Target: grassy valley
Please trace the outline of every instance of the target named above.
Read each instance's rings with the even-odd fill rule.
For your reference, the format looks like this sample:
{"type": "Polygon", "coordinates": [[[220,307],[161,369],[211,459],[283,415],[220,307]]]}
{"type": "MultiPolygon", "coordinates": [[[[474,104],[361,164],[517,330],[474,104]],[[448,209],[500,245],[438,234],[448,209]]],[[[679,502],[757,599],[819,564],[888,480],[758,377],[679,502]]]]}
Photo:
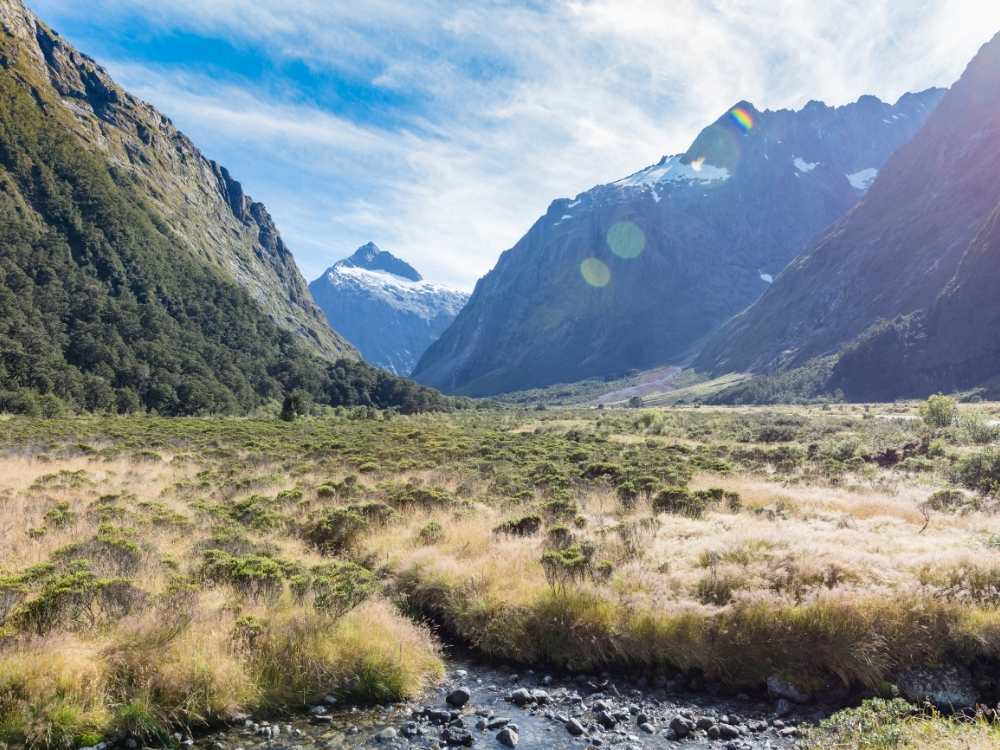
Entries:
{"type": "MultiPolygon", "coordinates": [[[[173,726],[208,726],[246,711],[286,711],[334,694],[348,704],[418,697],[441,677],[440,639],[467,645],[483,657],[558,670],[672,675],[688,684],[759,692],[770,677],[789,682],[807,698],[845,702],[906,690],[908,668],[959,667],[982,702],[996,701],[1000,646],[1000,523],[994,497],[1000,478],[995,405],[967,407],[938,399],[929,408],[864,406],[631,410],[476,411],[403,417],[364,409],[288,422],[278,420],[75,417],[47,421],[14,416],[0,421],[2,536],[0,551],[0,741],[37,747],[89,746],[104,737],[164,738],[173,726]]],[[[901,737],[991,735],[991,725],[930,719],[900,714],[901,737]]],[[[814,740],[820,746],[864,720],[845,714],[814,740]]]]}

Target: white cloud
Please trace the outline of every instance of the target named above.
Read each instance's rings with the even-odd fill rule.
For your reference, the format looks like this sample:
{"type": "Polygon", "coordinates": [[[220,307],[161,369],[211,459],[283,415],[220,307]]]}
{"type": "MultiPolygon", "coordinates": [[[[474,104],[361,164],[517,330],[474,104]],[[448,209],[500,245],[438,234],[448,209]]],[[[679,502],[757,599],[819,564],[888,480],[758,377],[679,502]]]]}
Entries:
{"type": "MultiPolygon", "coordinates": [[[[198,75],[120,61],[109,65],[113,73],[175,119],[209,154],[227,162],[251,193],[267,202],[308,277],[370,238],[405,257],[429,277],[470,287],[525,231],[552,199],[620,178],[687,146],[699,129],[741,98],[763,107],[800,106],[812,98],[843,104],[869,92],[893,100],[905,91],[952,83],[975,52],[1000,26],[1000,4],[947,0],[835,0],[773,0],[765,10],[754,0],[567,0],[524,7],[487,3],[298,0],[293,10],[287,0],[174,0],[153,5],[143,0],[93,0],[84,11],[113,23],[124,16],[142,17],[157,28],[195,31],[250,46],[277,61],[299,60],[318,70],[332,70],[415,100],[418,105],[386,113],[374,107],[369,118],[295,100],[249,82],[219,83],[198,75]]],[[[36,0],[31,4],[45,17],[70,19],[84,12],[75,0],[36,0]]]]}

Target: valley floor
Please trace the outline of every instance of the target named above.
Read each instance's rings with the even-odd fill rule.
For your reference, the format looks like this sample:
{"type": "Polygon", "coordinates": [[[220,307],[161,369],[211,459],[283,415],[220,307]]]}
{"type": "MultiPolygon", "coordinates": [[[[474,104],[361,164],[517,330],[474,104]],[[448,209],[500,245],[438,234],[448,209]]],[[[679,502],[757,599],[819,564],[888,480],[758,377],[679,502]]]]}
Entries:
{"type": "Polygon", "coordinates": [[[208,728],[242,715],[284,712],[334,699],[341,705],[419,699],[445,675],[439,639],[465,645],[483,659],[568,673],[656,676],[679,690],[750,694],[772,706],[853,704],[868,696],[885,698],[839,714],[798,741],[814,747],[993,747],[999,742],[991,716],[971,709],[1000,699],[1000,520],[994,500],[1000,481],[996,404],[963,406],[955,413],[947,406],[920,419],[915,405],[752,408],[501,410],[403,417],[364,409],[290,423],[248,419],[73,418],[0,420],[0,745],[52,748],[92,745],[107,737],[161,741],[178,727],[208,728]],[[953,720],[914,710],[899,697],[969,709],[953,720]]]}

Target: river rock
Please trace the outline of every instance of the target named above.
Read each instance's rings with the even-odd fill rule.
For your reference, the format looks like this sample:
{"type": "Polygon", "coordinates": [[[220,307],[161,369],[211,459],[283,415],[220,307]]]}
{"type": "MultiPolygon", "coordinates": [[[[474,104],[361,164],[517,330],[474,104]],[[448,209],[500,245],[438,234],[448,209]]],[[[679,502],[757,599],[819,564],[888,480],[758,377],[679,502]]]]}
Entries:
{"type": "Polygon", "coordinates": [[[520,706],[525,706],[532,702],[532,694],[527,688],[520,688],[510,692],[509,701],[515,705],[520,706]]]}
{"type": "Polygon", "coordinates": [[[397,735],[397,730],[391,727],[388,727],[377,733],[376,738],[379,742],[388,742],[396,739],[397,735]]]}
{"type": "Polygon", "coordinates": [[[803,704],[810,702],[812,696],[809,692],[802,689],[793,683],[776,675],[773,675],[766,680],[768,692],[775,698],[784,698],[796,703],[803,704]]]}
{"type": "Polygon", "coordinates": [[[564,724],[569,734],[573,736],[580,736],[585,733],[585,729],[578,719],[575,718],[571,718],[564,724]]]}
{"type": "Polygon", "coordinates": [[[464,687],[458,687],[449,693],[446,698],[447,704],[456,708],[461,708],[471,699],[471,693],[469,689],[464,687]]]}
{"type": "Polygon", "coordinates": [[[969,670],[964,667],[952,666],[934,667],[921,666],[908,668],[897,675],[896,682],[902,694],[912,702],[920,702],[929,701],[939,708],[953,710],[975,707],[978,698],[969,670]]]}
{"type": "Polygon", "coordinates": [[[531,690],[531,697],[533,701],[539,705],[547,705],[550,701],[550,697],[547,691],[539,689],[531,690]]]}
{"type": "Polygon", "coordinates": [[[519,741],[519,736],[517,732],[510,727],[504,727],[496,736],[497,741],[501,744],[507,747],[516,747],[519,741]]]}
{"type": "Polygon", "coordinates": [[[670,728],[678,739],[683,739],[693,732],[695,728],[694,722],[682,716],[675,716],[670,723],[670,728]]]}
{"type": "Polygon", "coordinates": [[[442,730],[440,737],[442,741],[449,746],[462,746],[469,747],[473,745],[475,741],[474,738],[468,730],[454,727],[448,727],[442,730]]]}
{"type": "Polygon", "coordinates": [[[717,725],[720,738],[724,740],[732,740],[738,738],[741,734],[740,728],[727,723],[721,723],[717,725]]]}

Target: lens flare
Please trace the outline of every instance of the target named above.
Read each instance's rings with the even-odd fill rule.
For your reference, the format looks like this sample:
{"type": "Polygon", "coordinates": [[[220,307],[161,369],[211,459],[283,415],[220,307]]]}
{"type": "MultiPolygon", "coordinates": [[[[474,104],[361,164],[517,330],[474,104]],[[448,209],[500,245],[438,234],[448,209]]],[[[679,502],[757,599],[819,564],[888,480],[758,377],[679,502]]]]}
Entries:
{"type": "Polygon", "coordinates": [[[614,254],[621,258],[630,259],[638,257],[644,249],[646,242],[644,232],[634,223],[630,221],[621,221],[612,225],[607,233],[607,243],[614,254]]]}
{"type": "Polygon", "coordinates": [[[597,258],[590,257],[585,259],[581,262],[580,269],[581,275],[586,283],[596,288],[601,288],[606,286],[610,280],[610,270],[606,264],[597,258]]]}
{"type": "Polygon", "coordinates": [[[730,111],[730,117],[741,127],[744,132],[749,132],[754,126],[754,120],[752,114],[743,107],[736,107],[730,111]]]}
{"type": "Polygon", "coordinates": [[[702,156],[695,159],[690,163],[691,168],[696,172],[700,172],[702,168],[706,158],[702,156]]]}

